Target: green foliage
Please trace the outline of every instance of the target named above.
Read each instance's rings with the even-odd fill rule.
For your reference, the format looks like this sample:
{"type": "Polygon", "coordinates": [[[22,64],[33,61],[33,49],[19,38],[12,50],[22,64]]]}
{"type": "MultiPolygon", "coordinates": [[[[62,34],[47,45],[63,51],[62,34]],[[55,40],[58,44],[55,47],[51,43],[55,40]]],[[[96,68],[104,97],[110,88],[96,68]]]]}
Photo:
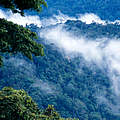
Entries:
{"type": "MultiPolygon", "coordinates": [[[[44,110],[39,110],[39,109],[37,105],[32,99],[31,97],[27,95],[27,93],[23,90],[13,90],[15,89],[8,87],[3,88],[0,92],[0,120],[66,120],[62,118],[61,118],[59,114],[57,113],[52,105],[48,105],[48,107],[44,110]]],[[[68,118],[67,120],[69,120],[68,118]]],[[[72,120],[71,118],[70,120],[72,120]]]]}
{"type": "Polygon", "coordinates": [[[16,0],[0,0],[0,5],[6,8],[7,8],[11,9],[14,13],[19,12],[17,13],[21,13],[21,15],[25,15],[24,14],[23,10],[29,9],[33,10],[37,10],[35,11],[40,12],[42,10],[42,6],[48,7],[47,6],[47,5],[45,1],[43,0],[20,0],[22,1],[16,0]]]}
{"type": "Polygon", "coordinates": [[[12,88],[6,87],[1,90],[3,91],[0,91],[0,119],[11,120],[26,120],[30,119],[32,120],[37,118],[38,111],[39,111],[37,106],[33,101],[31,97],[27,95],[27,93],[23,90],[15,90],[12,88]]]}
{"type": "MultiPolygon", "coordinates": [[[[98,100],[95,95],[105,95],[106,100],[110,102],[113,106],[115,103],[114,99],[114,95],[111,90],[111,86],[109,80],[109,78],[104,70],[99,68],[96,64],[90,64],[85,61],[81,56],[75,59],[70,59],[71,57],[61,54],[58,50],[54,44],[49,45],[45,44],[44,40],[38,39],[45,47],[45,56],[41,57],[33,57],[33,62],[30,61],[23,56],[18,56],[6,57],[5,62],[5,66],[0,69],[0,88],[3,88],[5,86],[10,86],[16,89],[25,89],[29,94],[38,104],[40,108],[46,108],[48,104],[54,105],[56,109],[62,117],[67,117],[78,118],[81,120],[120,120],[120,115],[115,115],[111,112],[111,108],[104,104],[99,104],[98,100]]],[[[95,24],[87,25],[79,21],[68,21],[65,26],[65,29],[69,31],[73,31],[75,35],[79,36],[81,32],[81,34],[86,36],[91,39],[92,38],[97,38],[107,36],[111,37],[114,36],[120,38],[119,30],[120,26],[118,25],[101,25],[95,24]]],[[[33,31],[38,29],[30,26],[33,31]]]]}
{"type": "MultiPolygon", "coordinates": [[[[14,54],[20,52],[30,59],[31,61],[32,59],[32,55],[39,56],[39,55],[43,56],[44,54],[43,47],[42,45],[37,43],[34,41],[37,37],[36,33],[33,32],[28,29],[23,27],[16,24],[11,23],[13,22],[8,22],[7,20],[3,19],[0,18],[0,55],[2,55],[6,53],[14,54]]],[[[0,6],[11,9],[14,13],[21,13],[19,14],[24,15],[23,9],[24,10],[28,9],[35,10],[38,12],[39,12],[43,9],[42,8],[43,5],[47,7],[47,5],[45,1],[43,0],[21,0],[23,1],[15,0],[0,0],[0,6]]],[[[0,66],[2,66],[3,65],[2,56],[0,56],[0,66]]]]}
{"type": "Polygon", "coordinates": [[[55,110],[53,106],[54,105],[48,105],[48,106],[44,112],[44,115],[48,116],[50,119],[51,120],[54,118],[57,120],[59,120],[60,116],[59,115],[55,110]]]}
{"type": "MultiPolygon", "coordinates": [[[[14,54],[20,52],[26,56],[31,60],[32,60],[32,54],[34,54],[36,56],[41,56],[39,55],[43,56],[44,55],[43,46],[34,41],[37,37],[36,33],[33,32],[28,29],[21,26],[8,21],[4,19],[0,19],[0,52],[3,53],[7,53],[14,54]]],[[[2,65],[2,57],[0,57],[0,65],[2,65]]]]}

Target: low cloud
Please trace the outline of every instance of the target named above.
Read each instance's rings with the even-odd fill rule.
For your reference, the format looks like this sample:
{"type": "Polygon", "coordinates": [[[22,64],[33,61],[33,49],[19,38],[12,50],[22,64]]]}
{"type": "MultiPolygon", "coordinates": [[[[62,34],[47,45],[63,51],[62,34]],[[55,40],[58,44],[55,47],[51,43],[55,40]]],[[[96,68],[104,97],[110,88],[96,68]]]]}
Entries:
{"type": "Polygon", "coordinates": [[[119,88],[120,79],[119,81],[120,75],[120,51],[120,43],[119,39],[113,38],[112,39],[108,38],[93,39],[89,39],[82,36],[78,38],[73,34],[70,32],[66,31],[63,27],[63,25],[59,25],[56,27],[45,29],[44,30],[40,32],[40,37],[45,39],[45,41],[47,44],[51,44],[52,43],[56,45],[59,50],[67,56],[68,56],[75,59],[77,55],[77,57],[81,55],[83,56],[87,63],[88,62],[94,62],[100,67],[105,67],[102,65],[106,65],[108,70],[108,73],[106,73],[110,78],[110,79],[112,82],[112,87],[116,94],[116,95],[120,95],[120,86],[119,88]]]}
{"type": "Polygon", "coordinates": [[[0,18],[4,18],[8,20],[8,21],[12,21],[14,23],[21,25],[25,27],[27,25],[34,24],[38,26],[39,27],[41,27],[41,22],[39,16],[36,15],[36,16],[25,15],[25,17],[21,16],[19,13],[13,14],[12,11],[5,11],[1,9],[0,10],[0,18]]]}
{"type": "Polygon", "coordinates": [[[92,13],[87,13],[83,15],[81,15],[83,14],[79,15],[78,19],[81,21],[87,23],[85,24],[90,24],[94,22],[100,24],[104,24],[102,25],[106,24],[106,21],[105,20],[101,20],[100,17],[99,17],[96,15],[92,13]]]}
{"type": "MultiPolygon", "coordinates": [[[[49,44],[53,43],[60,51],[62,55],[63,54],[67,56],[71,59],[75,59],[79,56],[83,56],[85,60],[85,61],[90,63],[95,62],[100,68],[104,69],[104,64],[107,68],[107,76],[109,76],[111,83],[112,81],[112,85],[111,87],[112,89],[115,93],[118,99],[120,95],[120,85],[119,87],[120,81],[120,40],[115,38],[110,39],[110,38],[90,39],[83,37],[85,36],[78,37],[80,38],[76,37],[72,32],[67,31],[63,28],[64,24],[60,24],[60,25],[50,28],[46,28],[40,31],[40,37],[45,39],[45,44],[49,44]]],[[[2,10],[0,10],[0,18],[4,18],[20,25],[26,26],[26,24],[34,24],[38,26],[39,27],[43,26],[45,27],[53,25],[57,25],[59,23],[64,23],[68,20],[75,20],[73,21],[79,20],[88,24],[95,22],[98,24],[102,24],[104,25],[108,23],[114,24],[116,23],[120,24],[120,21],[118,20],[112,22],[110,21],[101,20],[99,17],[94,14],[90,13],[90,14],[87,13],[83,15],[79,15],[76,17],[70,17],[61,13],[58,15],[53,15],[53,17],[49,18],[45,18],[41,20],[40,20],[39,16],[28,16],[23,17],[19,14],[14,14],[10,11],[5,12],[2,10]]],[[[37,77],[34,73],[33,78],[35,78],[35,82],[32,87],[38,87],[43,91],[46,93],[53,93],[53,95],[56,88],[54,85],[47,82],[42,82],[40,79],[39,81],[37,77]]],[[[27,66],[28,68],[26,61],[19,59],[11,59],[7,62],[15,62],[15,64],[14,64],[16,68],[21,66],[26,68],[25,70],[27,71],[27,66]]],[[[107,100],[107,99],[103,97],[98,98],[102,100],[100,101],[108,102],[108,105],[113,106],[107,100]]],[[[35,74],[35,69],[34,65],[30,65],[29,63],[30,66],[29,70],[34,72],[35,74]]],[[[31,76],[31,72],[28,71],[27,74],[31,76]]],[[[78,71],[81,72],[83,71],[78,71]]],[[[114,108],[115,109],[116,105],[114,108]]]]}
{"type": "MultiPolygon", "coordinates": [[[[34,63],[29,61],[29,62],[21,56],[21,58],[16,56],[17,57],[12,57],[5,59],[4,60],[4,65],[5,63],[4,70],[5,71],[10,71],[6,73],[3,76],[5,75],[5,77],[8,76],[7,74],[9,74],[10,79],[13,79],[14,82],[17,78],[17,82],[18,80],[17,84],[19,82],[21,83],[23,80],[28,81],[23,84],[29,84],[30,80],[31,81],[31,85],[27,87],[35,88],[36,90],[37,88],[45,95],[47,94],[56,95],[57,91],[58,91],[56,87],[56,85],[54,85],[54,84],[47,81],[44,81],[40,79],[37,75],[36,71],[36,67],[34,63]],[[24,79],[21,79],[22,78],[24,79]]],[[[25,85],[21,86],[23,85],[20,86],[22,87],[25,85]]]]}
{"type": "Polygon", "coordinates": [[[101,20],[100,17],[92,13],[90,13],[80,14],[75,17],[71,17],[64,14],[62,14],[59,10],[59,14],[58,15],[52,14],[54,15],[48,18],[47,17],[45,18],[41,18],[41,20],[39,15],[29,15],[25,13],[25,16],[24,17],[19,14],[20,13],[13,14],[11,10],[7,10],[5,11],[2,9],[0,9],[0,18],[4,18],[8,20],[8,21],[12,21],[14,23],[21,25],[25,27],[27,25],[34,24],[38,26],[38,27],[42,27],[40,26],[44,27],[52,25],[55,25],[60,23],[64,23],[68,20],[72,20],[74,21],[79,20],[86,23],[86,24],[90,24],[94,22],[98,24],[102,24],[104,25],[108,23],[113,24],[120,24],[120,20],[110,21],[105,20],[101,20]]]}
{"type": "Polygon", "coordinates": [[[48,81],[42,81],[41,79],[37,78],[36,77],[34,84],[33,82],[32,87],[39,88],[44,94],[48,94],[57,95],[54,93],[58,92],[56,91],[56,87],[57,86],[53,85],[53,83],[49,83],[48,81]]]}

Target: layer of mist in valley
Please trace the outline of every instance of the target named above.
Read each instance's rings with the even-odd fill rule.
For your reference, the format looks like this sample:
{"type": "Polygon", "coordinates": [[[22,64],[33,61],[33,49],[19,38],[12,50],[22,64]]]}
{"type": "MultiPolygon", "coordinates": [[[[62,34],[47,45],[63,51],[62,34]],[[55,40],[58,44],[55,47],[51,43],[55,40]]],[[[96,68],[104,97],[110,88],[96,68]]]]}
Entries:
{"type": "MultiPolygon", "coordinates": [[[[59,15],[54,15],[50,18],[40,19],[40,17],[36,15],[36,16],[27,15],[24,17],[22,17],[18,14],[13,15],[11,11],[4,12],[4,10],[0,9],[0,18],[4,18],[8,20],[23,26],[33,24],[37,26],[37,32],[40,40],[37,41],[42,41],[45,46],[51,46],[51,49],[57,50],[59,54],[61,54],[62,59],[69,64],[77,60],[78,62],[77,66],[75,66],[75,69],[79,75],[84,74],[84,72],[81,68],[82,62],[91,70],[93,70],[93,73],[96,74],[94,67],[96,67],[105,73],[108,78],[109,85],[110,89],[108,92],[104,85],[100,87],[101,84],[91,83],[97,90],[93,92],[98,104],[104,104],[109,107],[114,114],[119,114],[120,104],[119,105],[120,93],[120,61],[120,38],[114,36],[111,38],[105,36],[101,37],[93,38],[85,37],[87,36],[80,33],[77,37],[74,32],[66,29],[67,27],[66,23],[68,20],[77,22],[78,21],[82,22],[86,24],[93,24],[91,23],[99,24],[103,26],[107,26],[108,24],[112,24],[112,25],[116,24],[119,26],[120,22],[119,20],[113,21],[108,21],[102,20],[96,15],[92,13],[81,14],[76,17],[70,17],[59,12],[59,15]],[[109,100],[107,95],[109,91],[112,94],[108,97],[112,99],[109,100]],[[80,60],[82,56],[83,61],[80,60]]],[[[45,76],[38,75],[38,70],[36,63],[32,62],[25,58],[21,55],[17,55],[16,57],[12,56],[6,57],[4,62],[5,66],[0,69],[1,75],[1,80],[6,79],[10,79],[15,82],[10,84],[8,80],[3,84],[14,87],[18,89],[23,89],[27,90],[30,94],[32,96],[37,96],[36,102],[41,101],[49,96],[48,103],[52,103],[52,100],[59,96],[64,94],[64,91],[62,87],[62,82],[65,79],[60,76],[54,81],[42,80],[45,76]],[[20,82],[23,76],[25,76],[26,80],[24,85],[20,82]],[[31,92],[35,90],[39,90],[34,95],[31,92]],[[2,71],[10,71],[10,73],[4,72],[2,71]],[[59,79],[61,79],[61,84],[59,83],[59,79]],[[14,71],[18,71],[15,74],[14,71]],[[30,86],[27,89],[26,86],[30,86]]],[[[74,95],[71,102],[71,103],[77,106],[81,104],[79,99],[74,99],[74,95]]],[[[75,85],[68,82],[65,89],[75,89],[75,85]]],[[[38,104],[44,107],[45,102],[38,104]]],[[[39,62],[39,56],[37,59],[39,62]]],[[[47,76],[49,80],[50,76],[47,76]]],[[[50,70],[50,65],[49,68],[50,70]]],[[[57,70],[56,73],[57,75],[57,70]]],[[[0,86],[3,87],[5,86],[0,86]]],[[[78,114],[80,113],[75,113],[78,114]]]]}

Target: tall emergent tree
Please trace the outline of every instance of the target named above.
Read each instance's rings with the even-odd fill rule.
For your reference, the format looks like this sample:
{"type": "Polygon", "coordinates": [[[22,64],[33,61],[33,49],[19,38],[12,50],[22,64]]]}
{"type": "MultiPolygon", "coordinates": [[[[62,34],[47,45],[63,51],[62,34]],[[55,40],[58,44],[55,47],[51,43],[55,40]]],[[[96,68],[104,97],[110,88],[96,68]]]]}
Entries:
{"type": "MultiPolygon", "coordinates": [[[[36,33],[35,33],[30,30],[26,28],[8,21],[0,18],[0,65],[4,64],[3,63],[2,56],[5,54],[15,54],[19,52],[20,52],[24,55],[30,59],[32,59],[32,55],[34,54],[36,56],[43,56],[44,54],[43,50],[43,46],[34,41],[37,37],[36,33]]],[[[40,12],[41,11],[43,6],[47,7],[47,5],[45,1],[43,0],[9,0],[0,0],[0,6],[8,9],[12,10],[13,13],[20,13],[23,17],[24,15],[24,10],[34,10],[38,12],[40,12]]]]}

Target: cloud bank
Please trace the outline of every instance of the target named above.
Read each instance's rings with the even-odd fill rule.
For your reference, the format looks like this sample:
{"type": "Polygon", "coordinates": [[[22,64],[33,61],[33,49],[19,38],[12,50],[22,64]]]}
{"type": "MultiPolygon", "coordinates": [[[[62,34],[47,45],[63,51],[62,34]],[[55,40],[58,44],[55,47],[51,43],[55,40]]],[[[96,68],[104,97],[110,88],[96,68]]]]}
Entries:
{"type": "Polygon", "coordinates": [[[39,15],[29,15],[25,14],[25,17],[21,16],[19,13],[13,14],[12,11],[8,10],[10,11],[5,11],[1,9],[0,10],[0,18],[4,18],[8,20],[8,21],[12,21],[14,23],[21,25],[25,27],[27,25],[34,24],[38,26],[38,27],[42,27],[40,26],[44,27],[52,25],[55,25],[60,23],[64,23],[68,20],[72,20],[74,21],[79,20],[86,23],[86,24],[90,24],[94,22],[98,24],[102,24],[104,25],[108,23],[113,24],[120,24],[120,20],[113,21],[101,20],[100,17],[92,13],[90,13],[80,14],[75,17],[70,17],[64,14],[63,15],[60,11],[58,15],[54,15],[49,18],[45,17],[47,18],[42,18],[40,19],[39,15]]]}
{"type": "Polygon", "coordinates": [[[0,11],[0,18],[4,18],[8,20],[8,21],[12,21],[14,23],[24,26],[24,27],[28,24],[29,25],[30,24],[34,24],[38,26],[39,27],[41,27],[41,22],[39,16],[35,15],[37,16],[32,16],[28,15],[27,17],[25,14],[25,17],[21,16],[19,13],[13,14],[12,11],[3,11],[1,8],[0,11]]]}
{"type": "Polygon", "coordinates": [[[110,39],[108,38],[103,38],[94,40],[86,38],[82,36],[78,38],[71,33],[63,29],[63,25],[59,25],[59,26],[52,28],[44,29],[44,30],[40,32],[40,37],[45,39],[45,42],[48,44],[54,43],[60,50],[63,54],[63,50],[65,55],[75,59],[76,57],[82,55],[86,61],[87,62],[93,62],[97,64],[98,66],[99,67],[104,69],[106,65],[107,67],[107,72],[109,73],[106,73],[109,77],[112,82],[112,87],[116,94],[116,95],[120,95],[120,85],[119,87],[120,79],[120,44],[120,40],[115,38],[110,39]]]}
{"type": "MultiPolygon", "coordinates": [[[[112,88],[114,92],[115,92],[117,96],[120,96],[120,85],[119,87],[120,81],[120,40],[115,38],[110,39],[106,38],[103,38],[95,40],[90,40],[82,36],[78,38],[71,33],[65,30],[62,25],[52,28],[47,28],[42,31],[41,32],[39,37],[44,38],[46,43],[49,44],[53,43],[63,52],[64,50],[64,54],[72,59],[76,59],[76,56],[80,56],[82,55],[86,61],[87,62],[95,62],[99,67],[104,68],[104,65],[107,66],[107,72],[109,73],[106,73],[109,77],[112,83],[112,88]],[[108,41],[107,43],[105,42],[108,41]]],[[[120,21],[118,20],[112,22],[110,21],[101,20],[98,16],[92,13],[87,14],[89,13],[79,15],[76,17],[70,17],[61,13],[58,14],[60,15],[54,15],[50,18],[48,18],[40,19],[39,16],[31,16],[27,15],[23,17],[19,14],[14,14],[10,11],[6,12],[0,9],[0,18],[4,18],[20,25],[26,26],[26,24],[34,24],[41,28],[41,26],[45,27],[58,24],[64,23],[68,20],[75,20],[73,21],[79,20],[88,24],[95,22],[98,24],[102,24],[104,25],[108,23],[115,24],[115,23],[120,24],[120,21]]],[[[51,84],[47,83],[40,82],[39,86],[36,78],[36,84],[35,82],[34,87],[39,87],[44,91],[50,91],[47,93],[54,93],[52,89],[54,85],[53,84],[51,88],[51,84]]],[[[17,62],[16,67],[18,67],[24,65],[25,61],[21,61],[17,62]]],[[[34,67],[30,69],[34,71],[34,67]]]]}

